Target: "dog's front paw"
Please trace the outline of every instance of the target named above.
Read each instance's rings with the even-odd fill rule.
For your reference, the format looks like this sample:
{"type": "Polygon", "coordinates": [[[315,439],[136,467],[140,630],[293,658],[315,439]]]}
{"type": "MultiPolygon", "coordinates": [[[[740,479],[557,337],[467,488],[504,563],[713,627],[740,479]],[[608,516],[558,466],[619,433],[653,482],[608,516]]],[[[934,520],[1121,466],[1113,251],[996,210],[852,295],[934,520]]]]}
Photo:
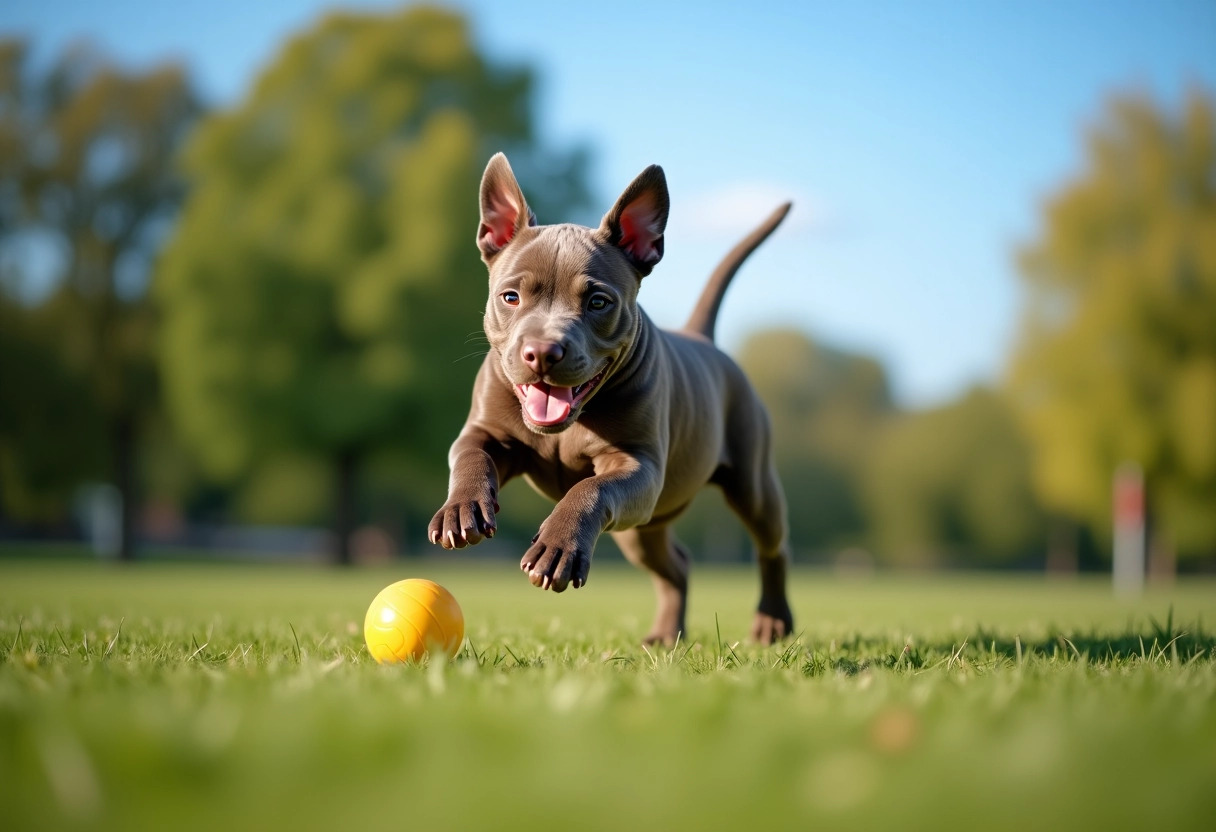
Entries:
{"type": "Polygon", "coordinates": [[[477,494],[450,499],[434,516],[428,527],[428,537],[429,541],[446,549],[459,549],[471,544],[475,544],[486,538],[493,537],[496,530],[495,514],[499,509],[493,489],[487,486],[477,494]]]}
{"type": "Polygon", "coordinates": [[[556,526],[552,518],[545,522],[521,560],[520,567],[529,577],[532,584],[540,588],[561,592],[571,585],[577,589],[586,584],[590,566],[594,539],[589,543],[581,542],[579,534],[558,534],[548,531],[551,524],[556,526]]]}

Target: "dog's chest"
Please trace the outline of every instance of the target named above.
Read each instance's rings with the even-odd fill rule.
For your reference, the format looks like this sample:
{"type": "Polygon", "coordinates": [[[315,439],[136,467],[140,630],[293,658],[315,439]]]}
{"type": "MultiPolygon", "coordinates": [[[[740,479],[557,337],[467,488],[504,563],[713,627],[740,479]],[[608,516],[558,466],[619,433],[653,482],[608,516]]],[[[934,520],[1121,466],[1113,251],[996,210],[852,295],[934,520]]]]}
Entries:
{"type": "Polygon", "coordinates": [[[561,499],[574,484],[595,474],[593,458],[586,453],[587,447],[585,443],[565,441],[568,437],[564,435],[558,437],[546,437],[546,441],[538,443],[530,448],[524,466],[524,476],[536,491],[555,501],[561,499]]]}

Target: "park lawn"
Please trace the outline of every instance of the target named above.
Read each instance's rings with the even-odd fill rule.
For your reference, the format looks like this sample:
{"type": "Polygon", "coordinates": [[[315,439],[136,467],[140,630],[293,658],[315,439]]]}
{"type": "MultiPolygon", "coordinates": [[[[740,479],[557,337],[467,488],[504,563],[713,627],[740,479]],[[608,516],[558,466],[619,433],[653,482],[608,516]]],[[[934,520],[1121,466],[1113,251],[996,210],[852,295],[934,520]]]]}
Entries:
{"type": "Polygon", "coordinates": [[[86,561],[0,558],[0,829],[232,830],[727,829],[1211,829],[1216,805],[1216,582],[1195,579],[1129,602],[1112,598],[1106,580],[1047,580],[1040,576],[890,575],[860,580],[795,569],[791,592],[800,635],[778,648],[742,644],[758,589],[752,569],[699,567],[694,572],[688,640],[670,652],[639,647],[653,608],[649,580],[608,557],[600,557],[586,588],[557,595],[533,589],[510,561],[449,558],[341,571],[315,566],[148,563],[129,568],[86,561]],[[362,615],[379,588],[403,577],[429,577],[449,587],[465,609],[468,640],[454,664],[380,668],[362,647],[362,615]]]}

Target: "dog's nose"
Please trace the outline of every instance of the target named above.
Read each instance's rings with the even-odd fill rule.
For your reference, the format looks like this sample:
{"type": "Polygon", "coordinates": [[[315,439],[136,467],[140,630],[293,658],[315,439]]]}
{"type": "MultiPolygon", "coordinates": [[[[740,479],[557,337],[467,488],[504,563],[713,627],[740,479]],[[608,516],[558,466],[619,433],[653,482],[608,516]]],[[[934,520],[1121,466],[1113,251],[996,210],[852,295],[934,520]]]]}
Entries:
{"type": "Polygon", "coordinates": [[[554,342],[528,341],[521,347],[521,357],[530,369],[539,375],[543,375],[564,357],[564,350],[560,344],[554,342]]]}

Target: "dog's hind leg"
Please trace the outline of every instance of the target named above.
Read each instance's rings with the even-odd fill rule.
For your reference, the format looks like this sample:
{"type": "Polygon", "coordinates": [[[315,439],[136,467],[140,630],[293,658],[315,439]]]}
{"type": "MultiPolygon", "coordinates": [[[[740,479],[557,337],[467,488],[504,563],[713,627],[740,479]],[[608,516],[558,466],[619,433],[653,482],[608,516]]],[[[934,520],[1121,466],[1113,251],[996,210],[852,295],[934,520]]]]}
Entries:
{"type": "Polygon", "coordinates": [[[629,561],[650,573],[656,590],[657,608],[655,620],[650,632],[643,641],[648,644],[661,643],[670,646],[674,644],[678,635],[684,631],[688,584],[689,554],[671,533],[669,525],[636,528],[612,533],[613,539],[629,561]]]}
{"type": "Polygon", "coordinates": [[[720,486],[728,503],[741,520],[756,545],[760,575],[761,593],[750,637],[761,644],[769,644],[791,635],[793,628],[793,619],[786,593],[786,578],[789,561],[787,508],[781,486],[771,457],[770,436],[767,419],[762,417],[747,431],[734,431],[734,437],[747,436],[751,441],[751,447],[733,449],[732,457],[740,464],[717,471],[713,481],[720,486]]]}

